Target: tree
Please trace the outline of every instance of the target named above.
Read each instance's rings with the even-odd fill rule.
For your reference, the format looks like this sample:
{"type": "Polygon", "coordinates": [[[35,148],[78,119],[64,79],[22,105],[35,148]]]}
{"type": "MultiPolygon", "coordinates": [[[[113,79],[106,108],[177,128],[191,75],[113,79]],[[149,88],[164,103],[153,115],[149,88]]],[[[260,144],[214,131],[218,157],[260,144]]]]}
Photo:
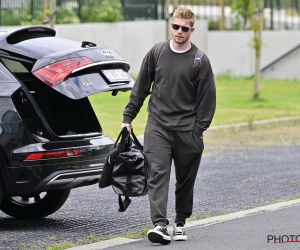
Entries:
{"type": "Polygon", "coordinates": [[[235,0],[233,4],[233,8],[237,15],[243,18],[244,22],[244,29],[249,21],[249,28],[254,31],[253,42],[253,47],[255,51],[255,67],[254,86],[253,99],[258,101],[259,97],[260,83],[260,78],[261,52],[262,42],[261,35],[263,27],[263,12],[264,6],[263,0],[235,0]]]}
{"type": "Polygon", "coordinates": [[[255,51],[255,69],[254,86],[253,100],[257,100],[259,99],[260,81],[261,69],[260,71],[261,59],[261,53],[262,41],[261,37],[263,25],[263,0],[252,0],[252,7],[255,11],[253,14],[251,18],[251,28],[254,32],[253,45],[253,47],[255,51]]]}
{"type": "Polygon", "coordinates": [[[224,15],[224,11],[225,5],[224,0],[220,0],[221,15],[220,17],[219,26],[219,30],[224,30],[224,19],[225,19],[224,15]]]}
{"type": "Polygon", "coordinates": [[[238,18],[242,18],[243,20],[243,29],[247,29],[246,28],[248,21],[251,17],[252,13],[251,2],[253,0],[234,0],[232,6],[232,11],[237,14],[238,18]]]}

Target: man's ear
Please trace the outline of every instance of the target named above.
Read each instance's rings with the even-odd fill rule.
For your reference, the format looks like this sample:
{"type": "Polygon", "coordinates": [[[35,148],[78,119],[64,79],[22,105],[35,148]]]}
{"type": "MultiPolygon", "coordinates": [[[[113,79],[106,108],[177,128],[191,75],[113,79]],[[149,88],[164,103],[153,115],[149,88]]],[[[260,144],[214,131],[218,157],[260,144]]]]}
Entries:
{"type": "Polygon", "coordinates": [[[191,29],[191,33],[193,33],[195,29],[194,27],[192,28],[191,29]]]}

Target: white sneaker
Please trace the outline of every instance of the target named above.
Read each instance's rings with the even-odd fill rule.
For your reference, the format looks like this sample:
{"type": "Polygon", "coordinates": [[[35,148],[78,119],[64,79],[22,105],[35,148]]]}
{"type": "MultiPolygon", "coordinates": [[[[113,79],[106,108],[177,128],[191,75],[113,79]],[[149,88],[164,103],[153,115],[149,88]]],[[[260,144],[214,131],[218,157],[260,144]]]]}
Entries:
{"type": "Polygon", "coordinates": [[[148,240],[154,243],[159,243],[164,245],[167,244],[171,243],[171,238],[168,232],[166,227],[160,226],[157,224],[155,224],[154,227],[155,228],[150,230],[147,232],[148,240]]]}
{"type": "Polygon", "coordinates": [[[176,241],[186,241],[187,239],[186,231],[184,227],[184,223],[182,222],[176,222],[178,223],[174,223],[173,228],[173,240],[176,241]]]}

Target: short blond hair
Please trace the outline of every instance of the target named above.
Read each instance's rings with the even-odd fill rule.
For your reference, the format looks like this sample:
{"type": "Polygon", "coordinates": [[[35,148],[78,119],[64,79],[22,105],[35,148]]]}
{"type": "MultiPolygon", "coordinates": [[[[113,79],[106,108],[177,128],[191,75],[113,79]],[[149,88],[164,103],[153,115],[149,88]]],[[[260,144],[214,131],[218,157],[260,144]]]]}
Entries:
{"type": "Polygon", "coordinates": [[[173,14],[173,21],[176,17],[177,18],[185,19],[190,21],[190,26],[193,27],[196,19],[195,14],[188,8],[185,6],[181,5],[177,7],[173,14]]]}

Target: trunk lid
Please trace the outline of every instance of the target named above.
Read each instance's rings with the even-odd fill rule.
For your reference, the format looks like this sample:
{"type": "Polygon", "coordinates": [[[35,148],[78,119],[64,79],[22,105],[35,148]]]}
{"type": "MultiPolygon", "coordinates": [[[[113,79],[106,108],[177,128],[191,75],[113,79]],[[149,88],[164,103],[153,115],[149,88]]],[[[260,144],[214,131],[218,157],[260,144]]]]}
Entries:
{"type": "Polygon", "coordinates": [[[33,75],[53,89],[70,98],[75,99],[80,99],[99,92],[108,91],[113,91],[114,95],[119,91],[126,91],[132,89],[134,81],[129,74],[130,65],[123,59],[121,55],[111,48],[99,47],[90,42],[78,42],[66,39],[55,37],[55,31],[47,27],[31,27],[12,32],[8,32],[0,35],[0,45],[3,50],[11,55],[18,56],[32,60],[33,64],[31,71],[33,75]]]}

